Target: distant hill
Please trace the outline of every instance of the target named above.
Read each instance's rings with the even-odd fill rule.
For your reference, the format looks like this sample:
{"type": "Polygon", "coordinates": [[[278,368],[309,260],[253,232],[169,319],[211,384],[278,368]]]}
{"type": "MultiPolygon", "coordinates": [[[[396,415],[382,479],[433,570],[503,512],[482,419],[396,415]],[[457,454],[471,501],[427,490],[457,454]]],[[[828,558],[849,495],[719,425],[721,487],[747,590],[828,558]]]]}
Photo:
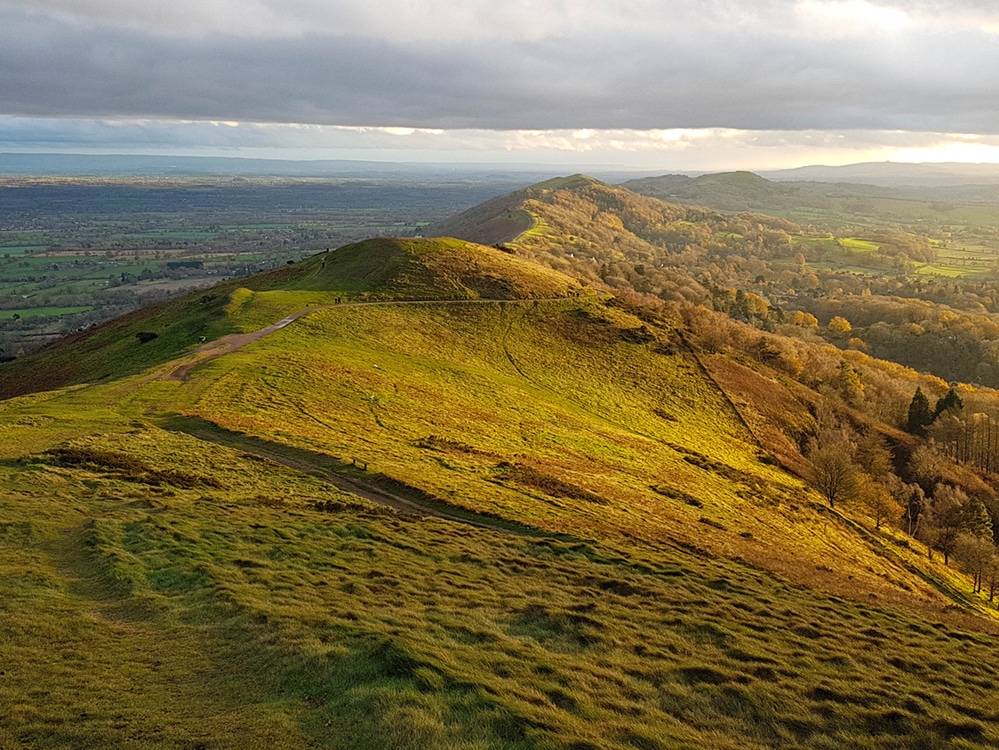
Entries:
{"type": "Polygon", "coordinates": [[[231,157],[209,157],[101,154],[0,153],[0,175],[73,176],[118,176],[123,175],[146,176],[223,175],[304,177],[320,177],[333,175],[390,174],[414,171],[407,165],[385,162],[341,160],[304,161],[231,157]]]}
{"type": "Polygon", "coordinates": [[[718,210],[733,211],[744,211],[786,209],[808,205],[818,206],[825,202],[822,195],[797,186],[781,184],[749,172],[737,172],[711,174],[695,177],[671,175],[627,181],[621,185],[635,192],[669,201],[707,206],[718,210]]]}
{"type": "Polygon", "coordinates": [[[300,160],[229,157],[172,156],[111,154],[0,153],[0,176],[151,177],[210,177],[365,178],[410,180],[428,176],[439,181],[473,178],[528,182],[548,172],[541,169],[521,169],[489,164],[458,165],[446,163],[413,163],[355,160],[300,160]]]}
{"type": "Polygon", "coordinates": [[[777,215],[803,222],[822,221],[837,225],[867,225],[874,221],[886,223],[914,223],[926,221],[953,223],[955,206],[967,207],[962,216],[971,217],[974,224],[988,227],[998,216],[991,210],[999,196],[999,182],[991,182],[992,172],[985,164],[981,170],[954,171],[914,168],[928,165],[896,165],[900,170],[882,169],[883,165],[857,166],[849,168],[812,168],[764,173],[767,177],[747,172],[716,173],[699,176],[667,175],[627,181],[622,186],[641,194],[672,202],[703,206],[722,211],[752,211],[777,215]],[[989,207],[982,216],[982,204],[989,207]]]}
{"type": "Polygon", "coordinates": [[[772,180],[791,182],[838,182],[857,183],[890,187],[952,187],[968,185],[999,185],[999,164],[945,163],[915,163],[876,162],[837,166],[810,166],[781,170],[762,171],[761,175],[772,180]]]}

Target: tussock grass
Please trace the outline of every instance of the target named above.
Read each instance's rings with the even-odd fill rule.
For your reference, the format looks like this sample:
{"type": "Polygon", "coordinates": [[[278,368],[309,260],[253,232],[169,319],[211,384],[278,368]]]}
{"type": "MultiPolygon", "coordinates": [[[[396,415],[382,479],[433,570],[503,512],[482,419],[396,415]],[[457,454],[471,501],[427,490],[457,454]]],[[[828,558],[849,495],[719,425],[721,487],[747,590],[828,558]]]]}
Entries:
{"type": "MultiPolygon", "coordinates": [[[[766,460],[753,431],[696,361],[677,347],[663,353],[670,332],[653,328],[623,312],[590,302],[569,300],[562,302],[517,302],[409,307],[342,307],[316,313],[242,351],[207,364],[173,398],[189,392],[188,412],[233,431],[346,460],[356,456],[369,464],[369,469],[459,509],[499,517],[545,531],[581,537],[625,535],[649,541],[677,539],[720,554],[738,557],[839,593],[941,602],[936,586],[905,570],[925,566],[914,549],[873,550],[850,525],[827,513],[797,481],[766,460]]],[[[787,427],[807,431],[808,410],[799,403],[800,421],[787,427]]]]}
{"type": "MultiPolygon", "coordinates": [[[[997,742],[992,638],[810,592],[746,565],[661,544],[527,538],[435,520],[406,519],[353,507],[321,513],[309,506],[331,490],[312,478],[242,457],[238,451],[205,446],[223,476],[241,477],[229,490],[171,489],[171,495],[78,465],[38,469],[30,491],[21,480],[25,468],[0,467],[0,547],[6,656],[0,734],[6,743],[57,747],[114,745],[238,747],[257,740],[272,746],[469,748],[596,747],[828,747],[832,741],[852,747],[987,746],[997,742]],[[293,486],[281,508],[251,503],[243,495],[252,488],[266,495],[293,486]]],[[[180,451],[203,450],[195,439],[150,428],[132,436],[142,461],[166,468],[180,451]]],[[[128,436],[105,434],[93,443],[116,447],[128,436]]]]}

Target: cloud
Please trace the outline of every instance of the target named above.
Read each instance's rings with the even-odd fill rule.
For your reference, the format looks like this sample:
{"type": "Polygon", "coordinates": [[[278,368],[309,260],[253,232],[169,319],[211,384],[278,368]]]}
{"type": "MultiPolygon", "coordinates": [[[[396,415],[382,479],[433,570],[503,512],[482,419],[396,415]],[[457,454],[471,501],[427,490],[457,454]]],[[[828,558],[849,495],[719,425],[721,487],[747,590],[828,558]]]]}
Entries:
{"type": "Polygon", "coordinates": [[[169,4],[121,0],[0,0],[0,114],[33,118],[200,120],[424,129],[539,131],[595,129],[890,130],[978,133],[999,133],[999,89],[992,81],[999,64],[999,12],[983,1],[764,0],[751,5],[731,0],[657,2],[653,0],[515,0],[509,3],[480,0],[404,0],[319,2],[315,0],[175,0],[169,4]]]}
{"type": "Polygon", "coordinates": [[[864,161],[999,161],[999,136],[888,131],[752,131],[718,128],[696,129],[567,129],[502,131],[483,129],[454,130],[290,124],[255,124],[196,121],[64,119],[0,117],[0,151],[31,152],[149,153],[183,155],[225,155],[266,158],[375,160],[405,162],[449,162],[518,164],[525,167],[554,167],[561,171],[611,167],[655,171],[789,168],[806,163],[843,164],[864,161]]]}

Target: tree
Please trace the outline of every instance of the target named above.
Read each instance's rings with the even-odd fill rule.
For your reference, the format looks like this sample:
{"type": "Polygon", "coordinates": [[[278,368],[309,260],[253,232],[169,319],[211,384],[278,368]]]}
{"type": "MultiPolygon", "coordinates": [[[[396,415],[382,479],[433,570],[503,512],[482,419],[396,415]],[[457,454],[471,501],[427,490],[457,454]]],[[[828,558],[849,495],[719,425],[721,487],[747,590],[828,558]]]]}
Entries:
{"type": "Polygon", "coordinates": [[[913,435],[922,436],[926,436],[926,428],[934,421],[934,414],[931,412],[928,399],[918,386],[909,406],[908,417],[906,425],[906,431],[913,435]]]}
{"type": "MultiPolygon", "coordinates": [[[[973,576],[973,589],[976,594],[982,590],[987,568],[995,554],[996,549],[994,544],[989,540],[966,533],[960,533],[957,539],[954,554],[962,569],[973,576]]],[[[995,589],[993,584],[989,589],[995,589]]]]}
{"type": "Polygon", "coordinates": [[[935,406],[933,414],[933,422],[945,412],[949,412],[955,415],[963,409],[963,402],[957,393],[955,388],[952,386],[943,397],[938,400],[935,406]]]}
{"type": "Polygon", "coordinates": [[[965,506],[965,528],[971,535],[994,544],[994,540],[992,522],[984,502],[978,496],[971,496],[965,506]]]}
{"type": "Polygon", "coordinates": [[[958,537],[966,527],[968,496],[960,489],[946,484],[937,484],[928,506],[924,511],[920,525],[921,537],[927,545],[940,551],[944,556],[945,564],[949,563],[949,559],[956,549],[958,537]]]}
{"type": "Polygon", "coordinates": [[[903,514],[903,508],[898,504],[884,485],[872,479],[869,475],[861,473],[857,478],[855,490],[856,494],[875,520],[875,529],[879,529],[883,521],[888,521],[896,524],[903,514]]]}
{"type": "Polygon", "coordinates": [[[809,328],[818,328],[818,319],[812,314],[797,309],[793,317],[793,321],[794,325],[809,328]]]}
{"type": "Polygon", "coordinates": [[[985,565],[984,570],[984,580],[987,584],[989,589],[989,601],[992,602],[999,587],[999,557],[993,549],[993,553],[985,565]]]}
{"type": "Polygon", "coordinates": [[[877,431],[871,430],[858,440],[855,456],[856,463],[868,474],[874,479],[880,482],[886,482],[893,468],[891,451],[886,447],[883,437],[877,431]]]}
{"type": "Polygon", "coordinates": [[[921,512],[925,503],[925,494],[918,483],[908,484],[895,475],[891,474],[887,480],[887,485],[894,499],[904,510],[902,519],[905,523],[905,532],[911,536],[916,535],[921,512]]]}
{"type": "Polygon", "coordinates": [[[831,334],[838,336],[842,336],[848,333],[853,329],[850,323],[847,319],[840,316],[834,316],[828,324],[827,329],[831,334]]]}
{"type": "Polygon", "coordinates": [[[847,400],[852,402],[861,396],[864,390],[864,386],[857,371],[852,368],[845,360],[840,362],[839,369],[836,379],[836,386],[847,400]]]}
{"type": "Polygon", "coordinates": [[[851,446],[845,440],[816,446],[809,455],[810,465],[807,476],[809,483],[827,499],[831,508],[838,501],[845,501],[854,497],[858,489],[859,471],[853,462],[851,446]]]}

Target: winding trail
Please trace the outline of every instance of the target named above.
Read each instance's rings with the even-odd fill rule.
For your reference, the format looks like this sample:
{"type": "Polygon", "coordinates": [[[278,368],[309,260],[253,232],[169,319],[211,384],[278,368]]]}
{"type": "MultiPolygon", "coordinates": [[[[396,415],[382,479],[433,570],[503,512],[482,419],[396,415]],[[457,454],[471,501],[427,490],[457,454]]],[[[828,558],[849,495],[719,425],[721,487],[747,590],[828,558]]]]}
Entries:
{"type": "MultiPolygon", "coordinates": [[[[416,502],[379,486],[376,481],[368,482],[322,466],[319,461],[310,461],[306,455],[286,456],[276,446],[273,450],[267,447],[265,441],[235,434],[223,436],[213,430],[179,429],[201,440],[239,449],[265,460],[294,470],[311,473],[340,490],[366,499],[376,504],[416,517],[430,517],[473,526],[505,534],[528,535],[547,535],[543,530],[504,519],[501,523],[471,511],[450,512],[444,509],[416,502]]],[[[193,368],[224,355],[232,353],[281,329],[312,312],[343,307],[373,306],[434,305],[559,302],[574,300],[586,300],[587,297],[554,297],[556,298],[506,300],[490,299],[397,300],[343,303],[307,307],[275,323],[253,332],[229,334],[202,345],[188,353],[180,364],[160,377],[168,380],[187,381],[193,368]]],[[[601,300],[605,293],[599,292],[589,300],[601,300]]],[[[519,371],[517,364],[507,351],[512,365],[519,371]]]]}
{"type": "MultiPolygon", "coordinates": [[[[376,481],[369,482],[337,472],[301,456],[289,457],[276,449],[272,450],[262,445],[263,441],[236,435],[223,437],[212,430],[182,430],[199,439],[237,448],[265,460],[298,471],[311,473],[338,489],[405,514],[422,518],[429,517],[477,527],[501,533],[532,536],[547,535],[544,531],[512,521],[498,522],[470,511],[453,512],[416,502],[377,485],[376,481]]],[[[202,345],[188,353],[180,364],[159,377],[167,380],[188,381],[192,369],[223,355],[232,353],[281,329],[312,312],[342,307],[462,304],[560,302],[575,299],[570,297],[518,300],[471,299],[417,300],[394,300],[344,303],[307,307],[273,324],[252,332],[229,334],[202,345]]]]}

